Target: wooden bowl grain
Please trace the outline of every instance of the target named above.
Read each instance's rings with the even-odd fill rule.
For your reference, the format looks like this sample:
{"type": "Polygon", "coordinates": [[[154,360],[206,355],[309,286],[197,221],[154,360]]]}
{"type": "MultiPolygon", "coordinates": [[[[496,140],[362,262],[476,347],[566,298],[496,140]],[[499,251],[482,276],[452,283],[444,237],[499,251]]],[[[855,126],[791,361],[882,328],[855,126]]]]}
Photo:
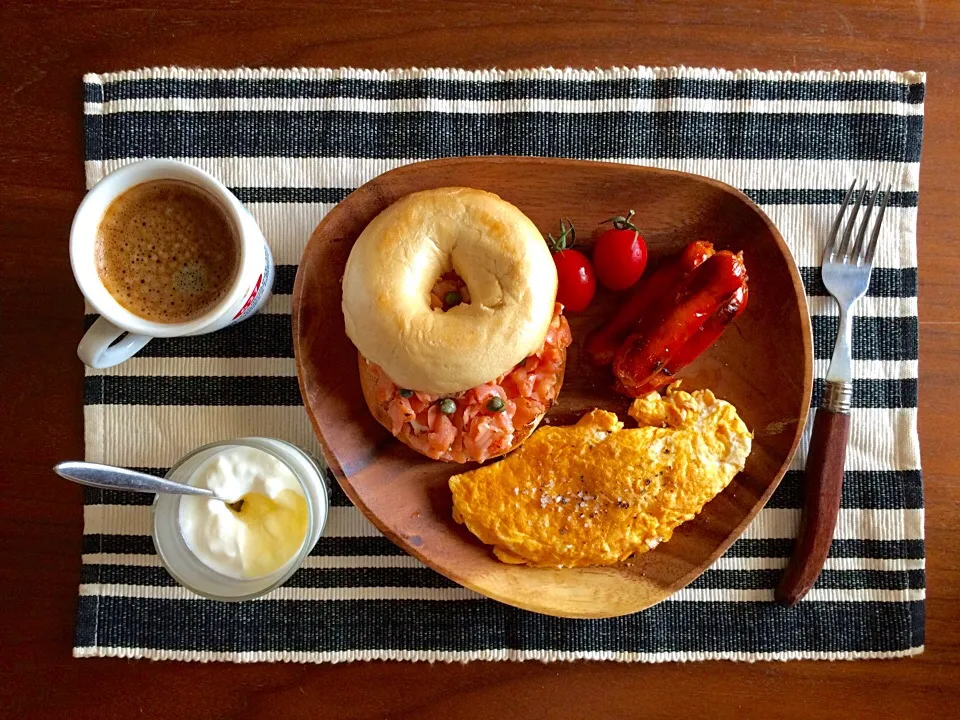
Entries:
{"type": "MultiPolygon", "coordinates": [[[[324,218],[312,235],[299,267],[293,294],[293,335],[299,382],[304,403],[329,464],[348,497],[384,535],[429,566],[469,589],[517,607],[558,616],[582,618],[618,616],[649,608],[691,582],[731,545],[770,497],[790,463],[800,439],[810,402],[813,364],[810,322],[802,282],[790,252],[769,218],[742,193],[722,183],[694,175],[637,166],[559,159],[491,157],[442,159],[408,165],[383,174],[353,192],[324,218]],[[544,233],[556,231],[561,214],[581,229],[580,243],[589,247],[589,236],[600,221],[633,208],[653,260],[696,239],[711,239],[719,249],[743,250],[750,279],[750,303],[741,317],[701,358],[680,373],[685,390],[707,387],[736,406],[756,437],[745,470],[693,520],[680,527],[669,543],[613,567],[556,570],[505,565],[452,518],[448,477],[465,467],[432,461],[403,446],[374,420],[363,399],[356,364],[356,350],[344,333],[340,281],[351,246],[368,222],[394,201],[414,191],[445,186],[469,186],[494,192],[523,210],[544,233]]],[[[574,336],[563,391],[548,417],[552,424],[568,424],[596,406],[625,415],[629,400],[612,392],[609,368],[594,369],[580,354],[585,333],[611,313],[623,296],[601,290],[587,312],[569,315],[574,336]]]]}

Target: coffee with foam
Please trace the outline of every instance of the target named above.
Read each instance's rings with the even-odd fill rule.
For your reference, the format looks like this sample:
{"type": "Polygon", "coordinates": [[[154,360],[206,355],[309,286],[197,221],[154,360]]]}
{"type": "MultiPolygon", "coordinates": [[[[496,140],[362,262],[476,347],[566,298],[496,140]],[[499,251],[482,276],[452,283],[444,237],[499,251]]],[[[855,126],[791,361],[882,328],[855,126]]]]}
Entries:
{"type": "Polygon", "coordinates": [[[237,232],[227,214],[214,197],[196,185],[176,180],[161,180],[136,185],[115,199],[105,213],[99,225],[95,249],[98,274],[105,287],[120,305],[145,320],[162,323],[184,323],[203,316],[227,294],[239,270],[240,246],[237,232]]]}

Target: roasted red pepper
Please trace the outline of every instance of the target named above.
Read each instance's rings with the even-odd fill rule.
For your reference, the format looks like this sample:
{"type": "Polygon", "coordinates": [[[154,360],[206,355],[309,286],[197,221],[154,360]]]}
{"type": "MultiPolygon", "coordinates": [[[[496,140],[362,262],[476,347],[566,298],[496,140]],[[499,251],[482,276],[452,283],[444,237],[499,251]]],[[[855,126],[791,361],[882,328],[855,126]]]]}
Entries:
{"type": "Polygon", "coordinates": [[[594,365],[611,364],[618,349],[629,334],[637,329],[639,323],[657,302],[670,293],[682,282],[684,278],[714,253],[712,242],[696,241],[687,245],[677,256],[670,259],[641,283],[637,290],[608,322],[592,331],[585,341],[584,349],[594,365]]]}
{"type": "Polygon", "coordinates": [[[651,383],[656,384],[669,376],[671,362],[676,355],[688,355],[680,351],[692,341],[711,317],[731,302],[732,296],[742,289],[747,279],[746,271],[741,254],[722,251],[711,256],[685,277],[676,291],[664,294],[656,305],[645,316],[639,330],[626,338],[615,355],[613,366],[618,390],[636,398],[648,392],[651,383]]]}

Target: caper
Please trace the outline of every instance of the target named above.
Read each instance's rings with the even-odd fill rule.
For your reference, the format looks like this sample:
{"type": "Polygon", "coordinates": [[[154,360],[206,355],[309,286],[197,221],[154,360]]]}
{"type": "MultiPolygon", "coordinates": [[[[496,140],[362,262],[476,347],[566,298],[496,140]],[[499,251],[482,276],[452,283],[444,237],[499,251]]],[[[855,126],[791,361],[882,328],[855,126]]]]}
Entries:
{"type": "Polygon", "coordinates": [[[486,406],[488,411],[493,412],[501,412],[505,409],[505,404],[503,400],[499,397],[492,397],[488,402],[486,406]]]}
{"type": "Polygon", "coordinates": [[[451,307],[460,304],[462,301],[462,297],[460,293],[456,291],[449,291],[444,296],[444,304],[449,307],[451,307]]]}
{"type": "Polygon", "coordinates": [[[449,398],[445,398],[439,402],[439,410],[444,414],[449,415],[453,414],[456,410],[456,405],[455,401],[449,398]]]}
{"type": "Polygon", "coordinates": [[[415,392],[409,389],[399,389],[399,396],[405,398],[409,398],[413,396],[414,393],[415,392]]]}

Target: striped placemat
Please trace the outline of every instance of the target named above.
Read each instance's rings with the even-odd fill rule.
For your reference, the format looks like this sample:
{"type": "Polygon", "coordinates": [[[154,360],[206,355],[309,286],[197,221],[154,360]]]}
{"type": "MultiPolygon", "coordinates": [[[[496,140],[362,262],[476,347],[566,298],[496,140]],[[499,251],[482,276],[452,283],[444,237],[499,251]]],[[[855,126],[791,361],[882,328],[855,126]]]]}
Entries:
{"type": "Polygon", "coordinates": [[[160,472],[199,444],[255,434],[282,438],[320,455],[296,386],[289,307],[296,266],[314,225],[353,188],[385,171],[415,160],[456,155],[511,154],[590,158],[658,166],[712,176],[744,190],[770,214],[795,254],[809,293],[818,377],[825,373],[838,316],[819,279],[819,245],[853,176],[879,179],[895,188],[879,247],[878,265],[854,325],[855,407],[840,521],[826,570],[806,601],[787,611],[771,601],[797,527],[806,441],[776,495],[731,550],[695,583],[649,611],[613,620],[567,621],[520,611],[462,589],[409,557],[375,531],[337,490],[326,535],[291,582],[261,600],[232,605],[205,601],[178,587],[159,565],[150,538],[149,498],[88,491],[75,655],[246,661],[434,660],[595,658],[629,661],[885,657],[917,653],[924,638],[924,557],[922,494],[916,421],[918,352],[916,221],[924,89],[923,74],[876,71],[799,73],[638,68],[595,71],[331,70],[149,70],[85,76],[86,179],[89,186],[134,158],[182,158],[220,177],[250,209],[264,231],[279,265],[274,296],[262,314],[216,335],[153,341],[134,359],[110,371],[87,371],[85,386],[86,459],[160,472]]]}

